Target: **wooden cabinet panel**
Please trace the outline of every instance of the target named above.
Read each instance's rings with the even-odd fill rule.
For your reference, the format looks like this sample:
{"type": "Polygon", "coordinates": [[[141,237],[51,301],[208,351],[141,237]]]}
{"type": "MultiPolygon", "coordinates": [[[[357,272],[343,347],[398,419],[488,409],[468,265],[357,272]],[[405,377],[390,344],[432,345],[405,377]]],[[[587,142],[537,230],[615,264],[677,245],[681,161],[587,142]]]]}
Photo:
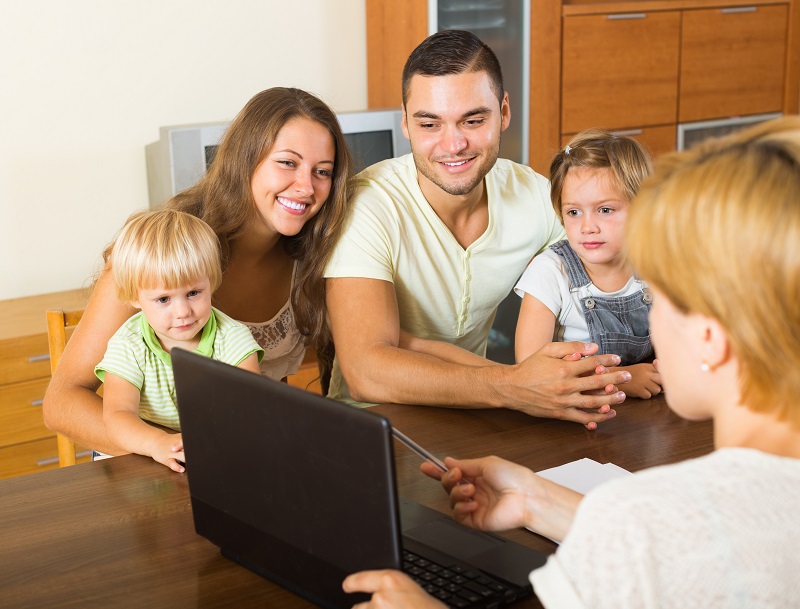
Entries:
{"type": "Polygon", "coordinates": [[[400,2],[387,2],[383,0],[366,0],[367,44],[367,71],[368,107],[372,109],[393,108],[400,108],[402,103],[401,88],[402,70],[409,55],[419,43],[428,36],[427,13],[428,9],[426,0],[404,0],[400,2]]]}
{"type": "Polygon", "coordinates": [[[676,123],[677,112],[680,32],[680,11],[668,11],[657,13],[632,13],[628,14],[564,17],[562,73],[562,133],[574,133],[590,127],[602,127],[612,129],[676,123]]]}
{"type": "Polygon", "coordinates": [[[683,11],[679,113],[680,122],[781,111],[783,106],[788,10],[787,5],[772,5],[723,9],[689,10],[683,11]]]}
{"type": "MultiPolygon", "coordinates": [[[[58,458],[57,443],[55,437],[0,448],[0,479],[58,468],[58,458]]],[[[78,446],[77,451],[78,456],[77,463],[83,463],[91,460],[91,451],[78,446]]]]}
{"type": "Polygon", "coordinates": [[[41,471],[40,461],[55,457],[55,462],[46,468],[51,469],[58,466],[55,434],[46,428],[42,419],[41,403],[50,377],[50,366],[45,313],[47,309],[75,310],[83,308],[88,298],[87,290],[75,290],[0,301],[0,478],[41,471]]]}
{"type": "MultiPolygon", "coordinates": [[[[0,342],[0,385],[10,383],[45,377],[50,375],[49,353],[46,335],[33,335],[24,337],[7,339],[0,342]]],[[[44,320],[44,312],[41,316],[44,320]]]]}
{"type": "MultiPolygon", "coordinates": [[[[677,128],[675,124],[662,126],[638,128],[626,130],[621,130],[614,132],[620,135],[624,135],[632,137],[647,147],[654,157],[655,157],[665,152],[674,151],[676,147],[677,137],[677,128]]],[[[567,134],[562,136],[561,147],[566,146],[575,134],[567,134]]]]}
{"type": "Polygon", "coordinates": [[[52,437],[53,433],[45,427],[42,417],[41,402],[50,379],[41,379],[22,383],[18,383],[0,387],[0,446],[4,446],[44,438],[52,437]]]}

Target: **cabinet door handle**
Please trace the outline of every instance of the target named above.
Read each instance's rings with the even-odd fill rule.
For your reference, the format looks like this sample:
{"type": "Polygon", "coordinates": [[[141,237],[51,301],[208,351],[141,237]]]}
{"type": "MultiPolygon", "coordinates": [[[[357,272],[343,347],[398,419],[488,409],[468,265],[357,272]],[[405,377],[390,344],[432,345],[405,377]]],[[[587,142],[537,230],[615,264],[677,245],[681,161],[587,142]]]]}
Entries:
{"type": "Polygon", "coordinates": [[[39,398],[41,399],[36,399],[31,401],[31,406],[37,407],[43,405],[43,398],[39,398]]]}
{"type": "Polygon", "coordinates": [[[748,6],[746,7],[737,7],[725,8],[721,9],[721,13],[725,14],[748,13],[757,12],[757,6],[748,6]]]}
{"type": "MultiPolygon", "coordinates": [[[[41,459],[36,462],[37,467],[42,467],[56,463],[58,463],[59,459],[57,455],[53,457],[41,459]]],[[[76,453],[76,460],[81,458],[92,454],[92,450],[84,450],[76,453]]]]}
{"type": "Polygon", "coordinates": [[[625,13],[623,14],[613,14],[607,15],[607,20],[618,20],[639,19],[643,19],[647,17],[647,13],[625,13]]]}
{"type": "Polygon", "coordinates": [[[42,355],[37,355],[28,357],[27,359],[29,363],[34,363],[42,361],[47,361],[51,358],[49,354],[40,354],[42,355]]]}
{"type": "Polygon", "coordinates": [[[631,136],[640,135],[643,133],[642,129],[631,129],[627,130],[621,130],[610,132],[615,136],[631,136]]]}

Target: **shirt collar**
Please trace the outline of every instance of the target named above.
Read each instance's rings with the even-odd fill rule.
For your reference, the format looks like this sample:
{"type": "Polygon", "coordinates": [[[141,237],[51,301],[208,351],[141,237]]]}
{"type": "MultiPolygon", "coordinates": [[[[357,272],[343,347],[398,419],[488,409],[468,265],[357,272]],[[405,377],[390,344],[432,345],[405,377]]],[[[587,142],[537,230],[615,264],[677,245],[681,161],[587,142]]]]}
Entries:
{"type": "MultiPolygon", "coordinates": [[[[166,365],[171,366],[171,359],[169,354],[164,350],[156,336],[154,331],[147,321],[146,317],[142,313],[141,318],[141,327],[143,339],[150,350],[166,365]]],[[[216,315],[212,309],[212,313],[202,331],[200,342],[194,352],[207,357],[212,357],[217,327],[216,315]]]]}

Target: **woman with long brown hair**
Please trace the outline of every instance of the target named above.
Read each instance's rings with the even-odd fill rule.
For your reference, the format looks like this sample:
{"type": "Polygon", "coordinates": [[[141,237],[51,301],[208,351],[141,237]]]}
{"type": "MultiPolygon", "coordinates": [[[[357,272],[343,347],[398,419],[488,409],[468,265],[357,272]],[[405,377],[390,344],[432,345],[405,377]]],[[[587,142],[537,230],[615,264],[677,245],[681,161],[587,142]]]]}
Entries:
{"type": "MultiPolygon", "coordinates": [[[[335,113],[317,97],[296,88],[271,88],[252,97],[228,128],[208,173],[198,184],[174,196],[166,206],[188,212],[207,222],[219,238],[224,277],[214,296],[214,306],[247,326],[266,353],[261,366],[262,374],[279,379],[297,370],[309,345],[324,356],[331,340],[326,319],[323,271],[346,218],[350,159],[335,113]]],[[[106,438],[102,420],[102,402],[96,393],[98,383],[93,371],[103,354],[109,338],[135,311],[117,300],[110,267],[114,262],[106,257],[106,266],[96,284],[81,322],[72,337],[45,396],[44,416],[47,426],[93,449],[113,454],[121,451],[106,438]]]]}

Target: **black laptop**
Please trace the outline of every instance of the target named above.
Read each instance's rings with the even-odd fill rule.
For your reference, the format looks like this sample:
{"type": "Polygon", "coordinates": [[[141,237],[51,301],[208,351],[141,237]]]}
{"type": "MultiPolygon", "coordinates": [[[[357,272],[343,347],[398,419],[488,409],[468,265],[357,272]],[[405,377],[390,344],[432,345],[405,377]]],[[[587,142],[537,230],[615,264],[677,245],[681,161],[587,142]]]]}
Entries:
{"type": "Polygon", "coordinates": [[[172,358],[194,520],[196,532],[220,547],[223,555],[323,607],[348,608],[366,596],[345,594],[340,587],[345,576],[362,569],[402,568],[431,593],[452,607],[497,607],[530,594],[529,572],[545,563],[546,555],[494,535],[468,529],[437,511],[397,496],[390,420],[369,411],[355,408],[187,351],[173,349],[172,358]]]}

